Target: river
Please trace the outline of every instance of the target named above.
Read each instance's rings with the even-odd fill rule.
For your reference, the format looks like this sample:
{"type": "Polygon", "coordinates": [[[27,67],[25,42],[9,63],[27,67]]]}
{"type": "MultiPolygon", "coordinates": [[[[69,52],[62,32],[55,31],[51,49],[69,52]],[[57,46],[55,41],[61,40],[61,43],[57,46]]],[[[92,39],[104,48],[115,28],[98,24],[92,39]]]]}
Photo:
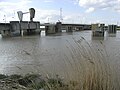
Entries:
{"type": "Polygon", "coordinates": [[[114,75],[120,82],[120,34],[119,30],[115,36],[108,36],[108,34],[106,34],[104,38],[92,38],[91,33],[91,31],[80,31],[82,32],[65,33],[46,36],[45,36],[43,31],[41,35],[31,36],[17,37],[4,38],[0,37],[0,73],[5,74],[24,74],[22,75],[29,73],[39,73],[45,75],[53,75],[58,74],[64,77],[71,78],[71,79],[76,77],[74,76],[79,76],[81,72],[82,73],[87,70],[91,67],[91,64],[96,64],[96,62],[98,66],[100,61],[101,63],[101,68],[104,70],[109,65],[111,72],[110,74],[114,75]]]}

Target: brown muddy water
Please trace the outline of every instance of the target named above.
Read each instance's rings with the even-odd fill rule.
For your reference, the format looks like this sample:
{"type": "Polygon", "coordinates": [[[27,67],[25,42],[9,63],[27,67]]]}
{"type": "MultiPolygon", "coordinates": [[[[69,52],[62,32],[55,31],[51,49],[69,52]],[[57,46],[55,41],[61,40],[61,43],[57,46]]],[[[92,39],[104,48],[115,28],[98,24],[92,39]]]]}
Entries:
{"type": "MultiPolygon", "coordinates": [[[[43,75],[46,75],[53,76],[57,74],[61,76],[62,78],[66,78],[70,80],[76,80],[80,81],[81,85],[83,80],[87,80],[86,77],[89,79],[90,78],[100,79],[99,83],[109,83],[109,85],[113,85],[116,89],[105,89],[108,90],[119,90],[120,88],[120,34],[119,30],[115,36],[113,36],[105,35],[105,38],[92,38],[91,35],[91,31],[80,31],[82,32],[64,33],[55,35],[45,36],[43,35],[18,37],[4,38],[0,37],[0,73],[5,74],[24,74],[22,75],[29,73],[39,73],[43,75]]],[[[97,83],[96,80],[95,83],[97,83]]],[[[83,82],[86,83],[88,82],[83,82]]]]}

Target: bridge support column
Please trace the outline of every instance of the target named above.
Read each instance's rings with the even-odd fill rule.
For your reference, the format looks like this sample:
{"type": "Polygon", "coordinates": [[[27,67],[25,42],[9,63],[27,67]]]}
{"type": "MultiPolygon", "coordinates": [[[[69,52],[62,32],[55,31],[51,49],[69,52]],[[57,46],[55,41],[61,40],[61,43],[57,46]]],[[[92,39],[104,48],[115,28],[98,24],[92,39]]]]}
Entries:
{"type": "Polygon", "coordinates": [[[45,26],[45,31],[46,35],[51,34],[55,34],[56,33],[55,29],[55,25],[51,25],[49,26],[45,26]]]}
{"type": "Polygon", "coordinates": [[[2,30],[1,33],[2,37],[6,37],[11,36],[11,34],[10,30],[2,30]]]}
{"type": "Polygon", "coordinates": [[[69,26],[66,26],[66,32],[68,32],[68,30],[69,26]]]}
{"type": "Polygon", "coordinates": [[[24,34],[24,30],[21,30],[21,35],[23,38],[24,34]]]}
{"type": "Polygon", "coordinates": [[[62,23],[61,22],[57,22],[56,25],[56,32],[62,32],[61,27],[62,27],[62,23]]]}
{"type": "Polygon", "coordinates": [[[72,32],[73,31],[73,27],[71,25],[68,29],[68,32],[72,32]]]}
{"type": "Polygon", "coordinates": [[[108,33],[111,34],[116,34],[117,29],[117,25],[109,25],[108,28],[108,33]]]}

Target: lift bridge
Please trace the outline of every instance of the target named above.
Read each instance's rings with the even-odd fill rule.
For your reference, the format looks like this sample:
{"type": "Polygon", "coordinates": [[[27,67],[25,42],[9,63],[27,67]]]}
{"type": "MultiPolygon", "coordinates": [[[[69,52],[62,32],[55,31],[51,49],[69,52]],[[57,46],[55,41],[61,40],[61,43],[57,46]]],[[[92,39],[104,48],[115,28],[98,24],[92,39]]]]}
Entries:
{"type": "Polygon", "coordinates": [[[29,33],[33,34],[34,32],[38,32],[40,35],[42,28],[40,28],[40,26],[44,26],[44,28],[46,35],[60,33],[64,30],[64,31],[69,32],[77,31],[92,30],[92,35],[96,37],[96,36],[100,36],[103,37],[104,35],[104,31],[106,31],[107,29],[108,33],[116,33],[116,30],[118,30],[118,26],[114,25],[110,25],[106,26],[104,24],[100,24],[100,26],[97,25],[99,24],[90,24],[92,25],[86,24],[62,24],[61,22],[53,23],[55,24],[46,23],[40,24],[40,22],[34,21],[35,22],[27,21],[10,21],[10,23],[0,23],[0,31],[3,37],[4,36],[13,36],[17,34],[19,35],[23,35],[25,33],[29,33]]]}
{"type": "Polygon", "coordinates": [[[58,33],[63,31],[61,30],[65,30],[67,32],[80,31],[85,30],[89,30],[91,29],[91,25],[83,24],[63,24],[60,22],[56,22],[55,24],[45,23],[41,24],[43,23],[40,24],[40,22],[34,21],[35,22],[31,21],[25,21],[19,20],[21,21],[10,21],[10,23],[0,23],[0,28],[2,36],[13,36],[17,34],[19,35],[23,35],[25,32],[30,33],[36,32],[40,33],[41,31],[40,26],[44,26],[46,28],[44,28],[46,35],[51,34],[53,34],[58,33]]]}
{"type": "Polygon", "coordinates": [[[46,34],[52,34],[59,33],[63,31],[70,32],[77,31],[90,30],[91,30],[91,25],[85,24],[65,24],[64,22],[64,24],[60,22],[56,22],[55,24],[46,23],[42,24],[40,24],[40,26],[44,26],[45,28],[44,29],[46,34]]]}
{"type": "MultiPolygon", "coordinates": [[[[106,28],[105,24],[100,24],[100,27],[99,24],[73,24],[61,23],[60,21],[53,24],[49,23],[41,23],[41,25],[39,21],[33,21],[33,19],[35,16],[35,10],[34,8],[30,8],[29,11],[30,12],[25,12],[19,11],[17,12],[19,20],[20,21],[10,21],[10,23],[0,23],[0,32],[3,37],[6,36],[13,36],[17,34],[23,36],[25,32],[26,33],[30,34],[37,33],[35,32],[41,33],[42,28],[41,30],[40,26],[44,26],[44,28],[46,35],[51,34],[59,33],[63,31],[63,30],[67,32],[79,31],[88,30],[92,30],[93,37],[94,36],[104,36],[104,32],[106,29],[106,28]],[[21,20],[23,19],[23,15],[26,14],[30,14],[30,21],[25,21],[21,20]]],[[[113,25],[108,25],[107,27],[108,33],[116,33],[116,31],[118,27],[119,26],[113,25]]]]}
{"type": "Polygon", "coordinates": [[[23,35],[24,32],[31,33],[36,32],[38,30],[40,33],[40,22],[38,21],[33,21],[33,19],[35,16],[35,9],[34,8],[30,8],[29,11],[30,12],[25,12],[23,13],[22,11],[18,11],[17,13],[18,15],[19,21],[10,21],[10,23],[0,23],[0,32],[3,37],[6,36],[13,36],[17,34],[22,35],[23,35]],[[26,14],[30,13],[28,14],[30,14],[30,21],[23,21],[22,18],[23,20],[23,15],[26,14]]]}

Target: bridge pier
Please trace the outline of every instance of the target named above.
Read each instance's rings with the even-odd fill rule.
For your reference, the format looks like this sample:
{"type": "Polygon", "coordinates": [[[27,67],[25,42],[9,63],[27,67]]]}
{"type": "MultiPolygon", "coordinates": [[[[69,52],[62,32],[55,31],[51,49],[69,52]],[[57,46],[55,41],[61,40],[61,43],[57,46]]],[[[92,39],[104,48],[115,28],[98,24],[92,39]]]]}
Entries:
{"type": "Polygon", "coordinates": [[[92,36],[95,37],[104,37],[104,24],[100,24],[100,27],[99,24],[92,24],[92,36]]]}
{"type": "Polygon", "coordinates": [[[56,32],[60,33],[58,32],[62,32],[62,23],[61,22],[57,22],[56,25],[56,30],[55,28],[56,32]]]}
{"type": "Polygon", "coordinates": [[[0,32],[3,38],[4,37],[11,36],[10,24],[8,23],[0,23],[0,32]]]}
{"type": "Polygon", "coordinates": [[[108,36],[111,37],[116,37],[117,27],[117,25],[108,25],[108,36]]]}
{"type": "Polygon", "coordinates": [[[56,25],[47,25],[49,26],[45,26],[45,34],[47,35],[51,34],[55,34],[56,33],[55,26],[56,25]]]}
{"type": "Polygon", "coordinates": [[[111,34],[116,34],[117,29],[117,25],[109,25],[108,28],[108,33],[111,34]]]}
{"type": "Polygon", "coordinates": [[[7,37],[11,36],[11,34],[10,30],[2,30],[1,33],[2,37],[7,37]]]}
{"type": "Polygon", "coordinates": [[[34,34],[37,32],[41,33],[40,32],[40,22],[36,22],[22,21],[18,22],[20,21],[11,21],[10,24],[12,33],[15,34],[13,33],[17,31],[17,34],[19,34],[19,36],[23,36],[25,34],[29,35],[34,34]],[[18,31],[19,31],[19,32],[18,33],[18,31]]]}
{"type": "Polygon", "coordinates": [[[66,32],[73,32],[73,27],[71,26],[67,26],[67,28],[66,32]]]}

